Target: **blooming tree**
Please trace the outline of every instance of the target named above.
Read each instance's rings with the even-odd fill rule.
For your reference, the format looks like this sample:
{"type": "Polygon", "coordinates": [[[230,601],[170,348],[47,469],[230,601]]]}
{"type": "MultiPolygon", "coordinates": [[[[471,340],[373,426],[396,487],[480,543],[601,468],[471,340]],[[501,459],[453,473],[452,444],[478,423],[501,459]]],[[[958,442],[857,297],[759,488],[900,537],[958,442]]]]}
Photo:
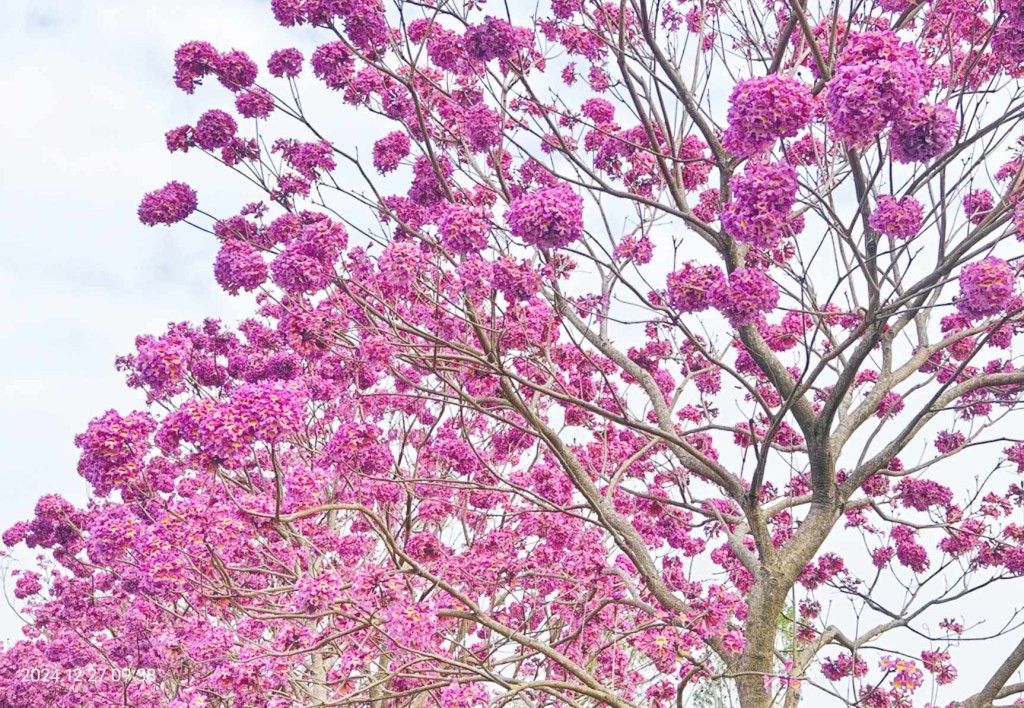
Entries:
{"type": "Polygon", "coordinates": [[[2,649],[0,706],[679,706],[734,699],[740,705],[986,706],[1024,691],[1013,679],[1024,657],[1012,594],[1024,572],[1024,444],[1014,423],[1024,395],[1022,290],[1024,2],[1020,0],[874,0],[852,3],[551,0],[547,5],[449,0],[272,0],[277,22],[302,27],[318,44],[273,52],[262,71],[247,53],[190,40],[174,54],[174,84],[221,104],[165,136],[170,151],[211,155],[251,185],[254,199],[231,215],[202,212],[194,187],[175,181],[144,196],[137,215],[147,226],[187,222],[220,241],[213,276],[229,294],[254,293],[254,316],[233,327],[211,320],[141,337],[118,365],[147,399],[146,411],[103,413],[76,440],[93,498],[84,509],[49,495],[2,540],[42,551],[40,568],[10,572],[26,636],[2,649]],[[340,110],[374,118],[376,135],[337,128],[302,101],[319,90],[340,110]],[[966,676],[967,650],[1004,636],[966,676]]]}

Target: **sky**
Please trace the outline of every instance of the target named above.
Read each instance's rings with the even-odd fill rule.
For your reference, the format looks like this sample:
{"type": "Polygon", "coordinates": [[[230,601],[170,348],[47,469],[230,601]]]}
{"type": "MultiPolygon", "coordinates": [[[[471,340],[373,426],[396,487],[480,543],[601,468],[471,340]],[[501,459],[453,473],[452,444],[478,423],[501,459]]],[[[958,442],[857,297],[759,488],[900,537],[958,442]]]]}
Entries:
{"type": "MultiPolygon", "coordinates": [[[[126,0],[0,0],[0,94],[6,98],[0,121],[5,155],[0,173],[0,439],[3,492],[0,496],[0,531],[30,516],[39,495],[58,492],[77,504],[87,500],[87,484],[76,474],[77,452],[73,440],[90,419],[113,407],[124,412],[143,407],[143,396],[126,388],[114,365],[115,356],[131,352],[137,334],[162,332],[168,322],[218,317],[233,322],[245,316],[249,300],[227,296],[212,279],[215,239],[185,226],[149,228],[138,223],[136,209],[142,194],[177,178],[199,188],[202,208],[223,214],[254,196],[203,155],[169,155],[162,135],[170,128],[193,121],[208,107],[227,104],[230,96],[214,82],[190,97],[172,86],[173,52],[184,40],[209,39],[222,48],[246,48],[262,65],[271,50],[298,40],[275,23],[265,0],[176,0],[172,3],[126,0]]],[[[0,602],[0,639],[19,635],[16,615],[0,602]]],[[[15,556],[20,560],[32,560],[23,547],[15,556]]]]}

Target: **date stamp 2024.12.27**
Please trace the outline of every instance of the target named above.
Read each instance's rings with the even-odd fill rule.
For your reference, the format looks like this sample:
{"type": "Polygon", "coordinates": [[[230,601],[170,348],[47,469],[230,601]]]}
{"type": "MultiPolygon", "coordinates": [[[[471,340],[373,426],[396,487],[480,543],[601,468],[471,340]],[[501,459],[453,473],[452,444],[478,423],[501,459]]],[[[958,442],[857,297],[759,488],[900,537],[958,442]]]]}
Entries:
{"type": "Polygon", "coordinates": [[[152,683],[156,681],[156,668],[118,668],[106,666],[88,666],[63,669],[52,667],[39,668],[31,667],[23,667],[18,670],[23,681],[30,682],[53,682],[74,683],[83,682],[96,683],[109,682],[120,683],[141,682],[152,683]]]}

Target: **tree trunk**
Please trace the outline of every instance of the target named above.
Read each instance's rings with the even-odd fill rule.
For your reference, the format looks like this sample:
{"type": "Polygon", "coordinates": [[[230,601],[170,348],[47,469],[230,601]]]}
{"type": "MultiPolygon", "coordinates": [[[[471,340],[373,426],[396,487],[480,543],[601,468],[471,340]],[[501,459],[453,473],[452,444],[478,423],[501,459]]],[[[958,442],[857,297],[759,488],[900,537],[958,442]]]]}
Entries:
{"type": "Polygon", "coordinates": [[[763,569],[758,575],[747,599],[748,614],[744,629],[746,644],[740,659],[731,671],[735,676],[736,688],[742,708],[767,708],[772,703],[772,691],[766,688],[766,679],[774,673],[773,668],[776,637],[779,626],[779,619],[784,608],[789,585],[763,569]]]}

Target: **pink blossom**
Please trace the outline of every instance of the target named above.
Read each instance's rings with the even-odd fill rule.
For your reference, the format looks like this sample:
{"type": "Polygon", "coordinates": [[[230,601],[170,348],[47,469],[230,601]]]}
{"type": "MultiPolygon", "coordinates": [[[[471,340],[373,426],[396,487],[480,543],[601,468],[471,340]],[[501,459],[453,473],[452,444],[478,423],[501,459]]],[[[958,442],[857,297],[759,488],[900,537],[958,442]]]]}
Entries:
{"type": "Polygon", "coordinates": [[[1006,309],[1014,296],[1015,286],[1015,274],[1013,269],[1006,261],[990,255],[980,261],[968,264],[963,269],[960,276],[960,297],[957,303],[958,309],[966,316],[972,319],[979,319],[998,314],[1006,309]]]}
{"type": "Polygon", "coordinates": [[[207,151],[225,147],[229,145],[238,128],[234,119],[224,111],[214,109],[204,113],[197,122],[193,132],[196,144],[207,151]]]}
{"type": "Polygon", "coordinates": [[[337,90],[345,87],[352,76],[355,64],[355,59],[350,49],[341,40],[319,46],[313,54],[310,62],[315,76],[323,81],[329,88],[337,90]]]}
{"type": "Polygon", "coordinates": [[[271,75],[278,78],[293,78],[298,76],[301,72],[303,59],[303,55],[298,49],[292,48],[286,48],[272,53],[268,61],[268,70],[271,75]]]}
{"type": "Polygon", "coordinates": [[[267,266],[259,252],[250,245],[242,241],[234,240],[228,240],[223,243],[216,258],[214,270],[216,280],[229,294],[237,294],[240,290],[251,291],[257,288],[267,280],[268,274],[267,266]]]}
{"type": "Polygon", "coordinates": [[[191,126],[184,125],[169,131],[165,134],[165,140],[167,148],[169,152],[187,152],[194,144],[191,136],[192,132],[191,126]]]}
{"type": "Polygon", "coordinates": [[[519,36],[514,27],[506,21],[493,17],[487,17],[484,22],[476,25],[471,25],[467,28],[464,39],[467,54],[476,61],[487,62],[493,59],[507,59],[514,55],[520,48],[519,36]]]}
{"type": "Polygon", "coordinates": [[[256,79],[258,72],[258,67],[249,57],[246,53],[238,50],[232,50],[219,55],[215,66],[217,77],[221,84],[230,90],[236,92],[252,86],[256,79]]]}
{"type": "Polygon", "coordinates": [[[272,95],[264,89],[258,88],[244,90],[240,91],[236,97],[235,106],[241,116],[248,118],[267,118],[276,106],[272,95]]]}
{"type": "Polygon", "coordinates": [[[376,142],[373,147],[373,164],[381,174],[386,174],[396,169],[402,160],[409,155],[411,144],[408,135],[402,131],[394,131],[376,142]]]}
{"type": "Polygon", "coordinates": [[[810,120],[812,108],[812,98],[810,87],[796,79],[773,74],[768,76],[741,80],[737,82],[730,97],[730,107],[728,113],[729,126],[723,136],[723,145],[735,154],[745,157],[769,150],[778,139],[795,136],[810,120]]]}
{"type": "Polygon", "coordinates": [[[442,217],[438,222],[438,233],[444,245],[454,253],[463,254],[479,252],[487,246],[491,225],[486,213],[481,209],[459,204],[451,204],[446,208],[442,217]]]}
{"type": "Polygon", "coordinates": [[[769,312],[777,306],[779,298],[779,288],[764,271],[751,268],[743,268],[733,271],[728,277],[728,281],[720,284],[712,294],[712,304],[724,314],[733,326],[739,327],[751,324],[760,316],[769,312]]]}
{"type": "Polygon", "coordinates": [[[512,235],[520,238],[528,244],[542,248],[563,248],[582,237],[583,233],[583,203],[581,197],[565,184],[553,187],[547,187],[520,196],[511,203],[505,215],[506,222],[512,235]]]}
{"type": "Polygon", "coordinates": [[[187,93],[192,93],[203,77],[215,71],[220,56],[214,47],[207,42],[199,41],[191,41],[180,46],[175,52],[174,61],[176,69],[174,77],[175,84],[187,93]]]}
{"type": "Polygon", "coordinates": [[[796,173],[791,166],[780,163],[749,163],[742,174],[734,176],[730,181],[734,197],[722,210],[722,226],[739,241],[763,248],[773,248],[787,232],[788,216],[795,202],[798,185],[796,173]]]}
{"type": "Polygon", "coordinates": [[[643,265],[649,263],[653,257],[653,245],[646,235],[634,236],[636,235],[626,235],[622,239],[615,248],[613,254],[616,259],[631,261],[639,265],[643,265]]]}
{"type": "Polygon", "coordinates": [[[142,223],[151,226],[161,223],[169,225],[187,219],[197,208],[197,197],[195,191],[187,185],[179,182],[170,182],[158,190],[146,194],[138,207],[138,217],[142,223]]]}
{"type": "Polygon", "coordinates": [[[914,197],[904,196],[898,200],[894,197],[889,195],[883,195],[878,198],[877,206],[869,218],[870,226],[885,235],[899,239],[910,239],[920,231],[923,217],[923,206],[914,197]]]}
{"type": "Polygon", "coordinates": [[[925,162],[949,150],[956,136],[958,125],[955,113],[948,107],[941,105],[923,105],[902,112],[894,123],[890,139],[890,146],[893,159],[902,163],[925,162]]]}
{"type": "Polygon", "coordinates": [[[695,262],[688,262],[667,277],[668,302],[680,312],[701,312],[711,306],[714,295],[724,286],[725,277],[720,268],[710,265],[700,265],[695,262]]]}
{"type": "Polygon", "coordinates": [[[855,147],[863,147],[873,141],[901,112],[911,108],[926,94],[930,81],[927,67],[914,46],[900,41],[895,32],[866,32],[850,36],[840,57],[835,74],[828,85],[826,97],[830,125],[837,135],[855,147]]]}
{"type": "Polygon", "coordinates": [[[722,635],[722,647],[731,654],[741,654],[746,644],[745,639],[739,631],[731,630],[722,635]]]}
{"type": "Polygon", "coordinates": [[[972,191],[965,195],[963,199],[963,204],[964,210],[971,223],[976,225],[981,223],[988,215],[994,206],[994,199],[991,191],[985,189],[972,191]]]}
{"type": "Polygon", "coordinates": [[[14,595],[16,598],[21,599],[35,595],[42,591],[43,587],[38,573],[29,571],[20,574],[15,582],[14,595]]]}

